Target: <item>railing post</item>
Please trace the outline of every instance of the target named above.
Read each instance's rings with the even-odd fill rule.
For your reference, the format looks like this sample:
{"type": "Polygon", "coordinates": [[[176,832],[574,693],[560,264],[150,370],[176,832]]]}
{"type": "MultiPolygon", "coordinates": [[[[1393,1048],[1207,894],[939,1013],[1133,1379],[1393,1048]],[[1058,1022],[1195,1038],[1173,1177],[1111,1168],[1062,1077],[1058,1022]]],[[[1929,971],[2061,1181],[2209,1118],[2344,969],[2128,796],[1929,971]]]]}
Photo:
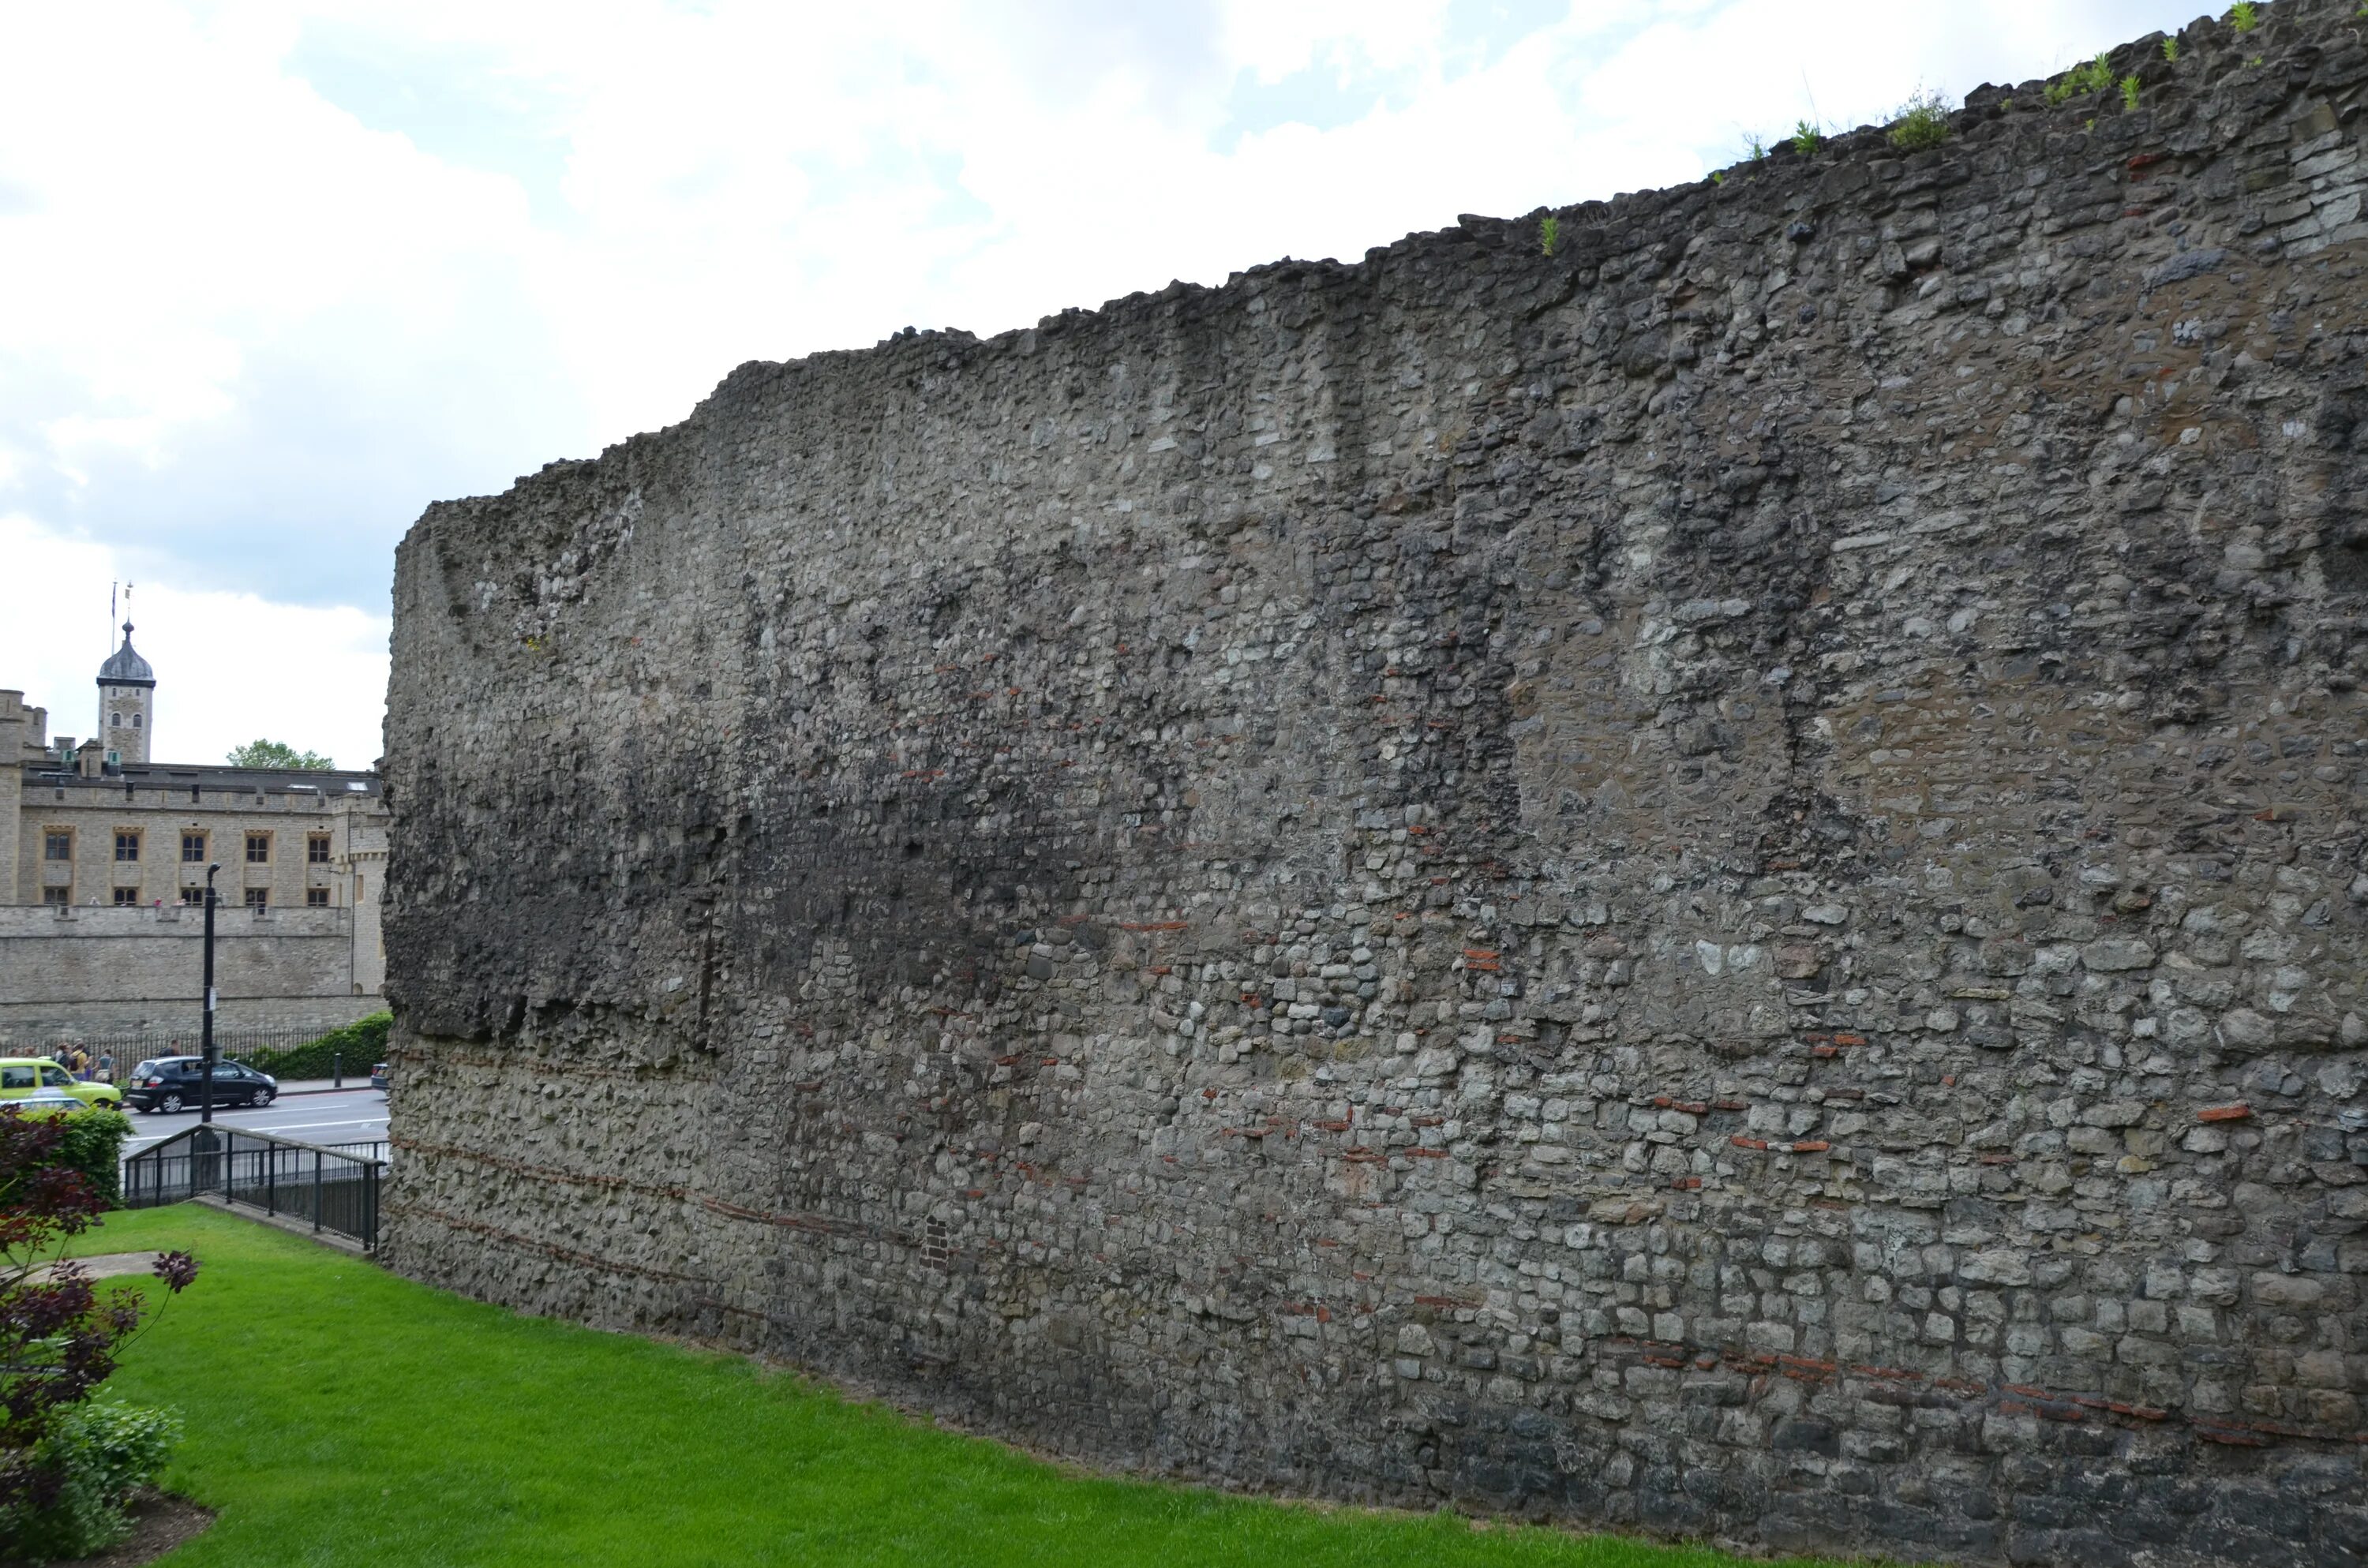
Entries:
{"type": "Polygon", "coordinates": [[[276,1217],[276,1176],[279,1161],[279,1151],[277,1145],[268,1145],[266,1151],[268,1163],[266,1175],[267,1202],[267,1213],[276,1217]]]}
{"type": "Polygon", "coordinates": [[[314,1176],[313,1210],[313,1229],[317,1233],[322,1229],[323,1187],[323,1153],[316,1149],[314,1153],[314,1176]]]}

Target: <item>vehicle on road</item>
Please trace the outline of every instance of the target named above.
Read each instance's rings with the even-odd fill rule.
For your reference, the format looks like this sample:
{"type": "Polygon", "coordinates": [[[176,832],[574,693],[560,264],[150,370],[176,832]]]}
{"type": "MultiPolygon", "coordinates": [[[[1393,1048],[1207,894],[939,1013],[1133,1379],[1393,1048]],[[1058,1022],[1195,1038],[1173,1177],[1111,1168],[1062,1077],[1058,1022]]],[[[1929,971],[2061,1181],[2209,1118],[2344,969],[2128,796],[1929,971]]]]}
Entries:
{"type": "Polygon", "coordinates": [[[77,1081],[70,1071],[52,1058],[0,1057],[0,1103],[24,1099],[42,1089],[58,1089],[86,1105],[114,1108],[124,1098],[120,1090],[109,1084],[77,1081]]]}
{"type": "MultiPolygon", "coordinates": [[[[124,1096],[126,1102],[141,1111],[162,1111],[169,1114],[199,1108],[203,1102],[204,1064],[201,1057],[182,1056],[149,1060],[138,1063],[124,1096]]],[[[221,1062],[213,1068],[212,1104],[217,1109],[269,1106],[279,1094],[277,1079],[235,1062],[221,1062]]]]}
{"type": "Polygon", "coordinates": [[[370,1086],[376,1090],[386,1091],[389,1085],[388,1064],[381,1062],[373,1066],[370,1077],[370,1086]]]}
{"type": "Polygon", "coordinates": [[[0,1108],[21,1114],[44,1115],[77,1112],[90,1108],[90,1103],[61,1088],[43,1085],[0,1101],[0,1108]]]}

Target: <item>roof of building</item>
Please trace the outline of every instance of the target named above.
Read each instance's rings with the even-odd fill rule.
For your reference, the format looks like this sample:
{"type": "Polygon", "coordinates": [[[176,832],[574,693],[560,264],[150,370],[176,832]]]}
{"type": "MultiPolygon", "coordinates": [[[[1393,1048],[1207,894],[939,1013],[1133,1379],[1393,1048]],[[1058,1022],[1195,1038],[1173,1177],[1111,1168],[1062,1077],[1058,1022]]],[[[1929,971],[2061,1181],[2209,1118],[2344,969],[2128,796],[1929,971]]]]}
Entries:
{"type": "Polygon", "coordinates": [[[122,645],[101,665],[97,681],[101,685],[142,685],[153,687],[155,683],[153,667],[131,647],[131,637],[132,624],[128,620],[123,624],[124,640],[122,645]]]}
{"type": "Polygon", "coordinates": [[[299,793],[317,792],[330,799],[349,795],[379,795],[384,787],[381,778],[373,771],[252,768],[221,765],[156,763],[122,765],[119,771],[86,778],[67,770],[28,773],[28,784],[37,780],[43,786],[88,786],[120,790],[127,785],[149,789],[201,789],[210,792],[299,793]]]}

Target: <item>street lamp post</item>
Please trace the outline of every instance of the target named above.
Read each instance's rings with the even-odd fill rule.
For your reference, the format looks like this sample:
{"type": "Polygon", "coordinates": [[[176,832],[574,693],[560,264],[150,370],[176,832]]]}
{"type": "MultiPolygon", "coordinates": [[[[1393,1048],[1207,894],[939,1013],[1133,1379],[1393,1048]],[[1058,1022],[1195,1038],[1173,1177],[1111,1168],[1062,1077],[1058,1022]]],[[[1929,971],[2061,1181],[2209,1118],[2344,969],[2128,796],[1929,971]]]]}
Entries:
{"type": "Polygon", "coordinates": [[[213,1031],[216,1006],[214,965],[215,956],[215,917],[216,895],[213,881],[220,869],[219,863],[208,865],[204,902],[203,947],[203,1010],[201,1023],[201,1059],[203,1075],[199,1092],[201,1124],[210,1124],[212,1119],[213,1099],[213,1074],[216,1052],[213,1031]]]}

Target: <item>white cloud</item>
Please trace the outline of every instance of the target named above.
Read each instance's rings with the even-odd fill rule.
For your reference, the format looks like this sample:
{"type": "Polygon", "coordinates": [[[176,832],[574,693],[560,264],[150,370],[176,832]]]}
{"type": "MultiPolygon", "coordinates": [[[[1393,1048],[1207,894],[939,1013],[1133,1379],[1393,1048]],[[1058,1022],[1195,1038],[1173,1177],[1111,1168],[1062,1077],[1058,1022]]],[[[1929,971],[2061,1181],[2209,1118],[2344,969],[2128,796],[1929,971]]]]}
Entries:
{"type": "MultiPolygon", "coordinates": [[[[1878,119],[1920,83],[1950,91],[2042,74],[2100,45],[2183,19],[2168,0],[1975,0],[1947,6],[1748,0],[1614,6],[1597,0],[1190,0],[1137,8],[1086,0],[921,0],[898,7],[651,0],[270,0],[218,6],[133,0],[0,10],[0,294],[30,306],[0,311],[0,506],[16,511],[12,549],[111,556],[74,591],[123,573],[188,597],[259,595],[249,619],[291,605],[341,605],[378,627],[395,538],[422,507],[677,419],[737,361],[866,345],[908,324],[996,331],[1179,278],[1204,282],[1281,255],[1350,256],[1466,210],[1514,213],[1696,176],[1810,113],[1839,126],[1878,119]]],[[[0,682],[33,684],[53,628],[0,625],[0,682]]],[[[257,717],[301,744],[311,699],[290,687],[257,717]]]]}

